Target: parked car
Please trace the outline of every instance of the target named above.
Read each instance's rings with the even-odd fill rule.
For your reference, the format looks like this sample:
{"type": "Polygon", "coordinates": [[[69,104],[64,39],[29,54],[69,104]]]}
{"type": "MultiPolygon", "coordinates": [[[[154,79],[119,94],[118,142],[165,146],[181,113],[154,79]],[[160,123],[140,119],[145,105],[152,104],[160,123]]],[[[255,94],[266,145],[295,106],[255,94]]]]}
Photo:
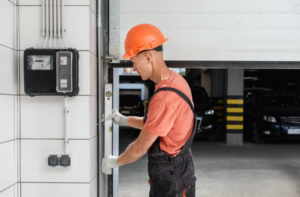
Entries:
{"type": "Polygon", "coordinates": [[[120,95],[120,101],[119,110],[121,114],[128,116],[144,116],[144,107],[141,99],[139,95],[120,95]]]}
{"type": "Polygon", "coordinates": [[[196,137],[205,137],[212,141],[216,140],[217,134],[216,124],[217,122],[217,118],[212,104],[205,89],[202,87],[194,85],[190,85],[191,90],[194,104],[194,111],[197,115],[197,120],[198,118],[197,124],[196,137]]]}
{"type": "Polygon", "coordinates": [[[278,91],[262,91],[264,92],[259,92],[253,95],[249,96],[244,105],[244,121],[246,132],[250,130],[252,138],[255,143],[259,143],[265,140],[292,139],[300,139],[300,96],[294,93],[278,91]]]}
{"type": "Polygon", "coordinates": [[[252,87],[247,87],[245,88],[244,89],[244,100],[246,100],[249,96],[258,92],[265,91],[271,91],[271,90],[270,88],[256,87],[258,88],[252,87]]]}

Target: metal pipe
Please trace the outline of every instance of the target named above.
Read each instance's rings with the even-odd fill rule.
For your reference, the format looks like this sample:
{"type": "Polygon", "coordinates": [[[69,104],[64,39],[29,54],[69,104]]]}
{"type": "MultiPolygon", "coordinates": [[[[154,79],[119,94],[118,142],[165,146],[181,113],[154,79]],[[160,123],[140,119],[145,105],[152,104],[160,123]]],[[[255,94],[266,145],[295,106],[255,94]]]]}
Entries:
{"type": "Polygon", "coordinates": [[[45,0],[42,0],[42,24],[43,30],[42,35],[45,36],[45,0]]]}
{"type": "Polygon", "coordinates": [[[56,0],[52,0],[54,1],[53,9],[54,7],[54,28],[53,32],[54,36],[53,35],[54,39],[54,48],[56,48],[56,34],[57,36],[56,29],[57,29],[56,26],[56,11],[57,7],[56,6],[56,0]]]}
{"type": "Polygon", "coordinates": [[[64,37],[64,17],[65,19],[64,14],[64,0],[60,0],[62,1],[62,6],[61,11],[62,9],[61,16],[62,30],[62,37],[64,48],[66,48],[64,37]]]}
{"type": "Polygon", "coordinates": [[[60,0],[58,0],[57,8],[59,9],[57,10],[58,16],[58,30],[57,30],[59,42],[59,48],[61,48],[61,39],[60,38],[61,32],[60,19],[61,21],[60,16],[60,0]]]}
{"type": "Polygon", "coordinates": [[[68,112],[69,114],[68,105],[68,96],[65,96],[64,101],[65,99],[65,111],[64,109],[65,113],[65,154],[67,154],[68,150],[68,142],[69,144],[68,135],[68,112]]]}
{"type": "Polygon", "coordinates": [[[45,6],[46,12],[46,18],[45,16],[46,20],[46,29],[45,27],[46,31],[46,38],[43,45],[43,48],[45,48],[48,38],[49,29],[48,24],[49,20],[48,22],[48,0],[46,0],[46,8],[45,6]]]}
{"type": "Polygon", "coordinates": [[[44,36],[45,38],[45,2],[44,1],[46,0],[42,0],[42,28],[41,32],[42,30],[42,35],[38,43],[37,49],[38,48],[40,48],[40,43],[42,40],[44,36]]]}
{"type": "Polygon", "coordinates": [[[49,16],[50,20],[49,34],[50,34],[49,48],[53,48],[51,47],[52,41],[52,37],[53,31],[52,33],[53,29],[53,20],[52,16],[53,18],[52,14],[53,10],[52,12],[52,0],[50,0],[50,18],[49,16]]]}

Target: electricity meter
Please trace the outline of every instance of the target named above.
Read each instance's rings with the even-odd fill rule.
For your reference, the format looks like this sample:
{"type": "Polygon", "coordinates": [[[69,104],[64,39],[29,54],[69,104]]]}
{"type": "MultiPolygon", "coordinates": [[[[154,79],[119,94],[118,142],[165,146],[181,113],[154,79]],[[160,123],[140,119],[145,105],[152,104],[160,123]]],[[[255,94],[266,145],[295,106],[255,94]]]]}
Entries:
{"type": "Polygon", "coordinates": [[[31,96],[56,95],[74,96],[78,95],[79,91],[78,63],[79,57],[79,52],[75,49],[35,49],[31,48],[24,51],[24,86],[25,94],[31,96]]]}

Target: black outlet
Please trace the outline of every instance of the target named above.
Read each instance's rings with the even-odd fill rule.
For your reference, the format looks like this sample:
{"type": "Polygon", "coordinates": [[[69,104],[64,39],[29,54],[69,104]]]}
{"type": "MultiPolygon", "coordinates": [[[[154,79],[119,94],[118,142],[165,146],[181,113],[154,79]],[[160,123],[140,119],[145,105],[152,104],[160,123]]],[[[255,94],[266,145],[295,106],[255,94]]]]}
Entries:
{"type": "Polygon", "coordinates": [[[50,155],[48,158],[48,165],[54,167],[59,166],[59,157],[56,155],[50,155]]]}
{"type": "Polygon", "coordinates": [[[69,155],[62,155],[60,158],[60,166],[67,167],[69,167],[71,164],[71,157],[70,159],[69,155]]]}

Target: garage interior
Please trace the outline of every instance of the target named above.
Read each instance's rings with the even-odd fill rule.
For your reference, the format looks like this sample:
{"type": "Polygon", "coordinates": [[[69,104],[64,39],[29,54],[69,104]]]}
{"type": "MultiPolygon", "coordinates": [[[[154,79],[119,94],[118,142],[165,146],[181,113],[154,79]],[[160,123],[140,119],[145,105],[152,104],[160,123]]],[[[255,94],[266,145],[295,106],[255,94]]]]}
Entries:
{"type": "MultiPolygon", "coordinates": [[[[251,128],[244,128],[243,121],[234,121],[226,120],[226,116],[234,115],[243,117],[243,113],[226,113],[226,108],[243,108],[244,99],[256,90],[277,91],[292,92],[296,94],[300,94],[299,69],[220,69],[170,68],[180,74],[191,84],[204,87],[208,95],[217,115],[217,120],[218,136],[213,141],[203,137],[195,137],[192,148],[197,177],[197,196],[265,196],[269,195],[276,196],[297,196],[299,192],[300,181],[299,177],[300,163],[298,151],[300,145],[299,140],[278,140],[266,141],[258,144],[253,142],[252,133],[251,128]],[[243,100],[235,106],[225,103],[226,99],[243,100]],[[242,129],[240,126],[228,128],[228,125],[242,125],[242,129]]],[[[125,197],[129,197],[147,196],[149,191],[147,168],[147,156],[144,157],[133,164],[122,167],[119,171],[119,196],[125,197]],[[133,188],[139,188],[137,191],[133,188]]],[[[143,82],[139,75],[132,73],[132,68],[119,68],[124,74],[120,74],[119,81],[122,88],[124,83],[131,88],[135,84],[144,84],[148,92],[147,96],[150,96],[154,90],[154,83],[150,80],[143,82]]],[[[119,131],[119,152],[122,153],[127,147],[132,142],[138,137],[140,131],[136,129],[121,127],[119,131]]],[[[141,91],[125,89],[127,94],[137,94],[141,95],[141,91]]],[[[123,91],[120,87],[120,96],[123,91]]],[[[143,101],[147,100],[146,96],[143,101]]]]}

